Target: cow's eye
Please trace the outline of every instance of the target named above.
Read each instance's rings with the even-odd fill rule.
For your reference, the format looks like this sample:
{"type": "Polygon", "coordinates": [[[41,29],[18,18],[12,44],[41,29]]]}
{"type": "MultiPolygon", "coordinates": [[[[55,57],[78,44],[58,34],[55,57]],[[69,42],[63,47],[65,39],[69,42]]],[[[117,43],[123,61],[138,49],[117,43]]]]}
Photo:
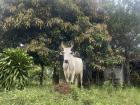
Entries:
{"type": "Polygon", "coordinates": [[[73,54],[73,52],[69,53],[72,54],[73,54]]]}

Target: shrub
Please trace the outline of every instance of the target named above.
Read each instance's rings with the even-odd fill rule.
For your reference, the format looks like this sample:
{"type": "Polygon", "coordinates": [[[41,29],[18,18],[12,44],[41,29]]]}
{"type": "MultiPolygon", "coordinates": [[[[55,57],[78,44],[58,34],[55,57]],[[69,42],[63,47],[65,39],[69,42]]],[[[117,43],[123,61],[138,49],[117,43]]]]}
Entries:
{"type": "Polygon", "coordinates": [[[105,81],[103,85],[103,87],[108,93],[108,94],[112,93],[113,90],[114,92],[114,88],[111,82],[109,81],[105,81]]]}
{"type": "Polygon", "coordinates": [[[30,73],[30,82],[33,86],[34,82],[36,84],[38,80],[39,82],[39,76],[41,69],[42,68],[38,65],[34,65],[32,69],[34,70],[30,70],[29,75],[30,73]]]}
{"type": "Polygon", "coordinates": [[[32,57],[31,57],[23,50],[19,48],[13,49],[15,48],[8,48],[10,49],[6,49],[1,53],[0,54],[0,81],[2,88],[10,89],[13,88],[23,89],[24,87],[27,83],[29,76],[29,70],[31,70],[32,66],[32,57]]]}
{"type": "Polygon", "coordinates": [[[130,80],[132,85],[136,86],[140,86],[139,83],[140,85],[140,76],[138,72],[134,71],[133,70],[130,74],[130,80]]]}

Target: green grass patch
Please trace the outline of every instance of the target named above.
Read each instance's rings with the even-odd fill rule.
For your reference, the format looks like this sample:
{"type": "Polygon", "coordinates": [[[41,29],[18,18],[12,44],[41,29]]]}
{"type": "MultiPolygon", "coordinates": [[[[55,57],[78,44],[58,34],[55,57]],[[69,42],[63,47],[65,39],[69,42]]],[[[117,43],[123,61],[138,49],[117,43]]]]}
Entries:
{"type": "Polygon", "coordinates": [[[70,87],[72,88],[70,93],[68,94],[61,94],[55,91],[54,90],[54,86],[50,84],[46,84],[46,85],[42,87],[38,86],[34,86],[26,88],[23,90],[22,91],[18,90],[8,91],[9,92],[1,91],[0,94],[0,105],[140,105],[140,89],[136,88],[132,88],[122,89],[121,88],[115,89],[115,88],[93,87],[90,89],[80,89],[74,86],[70,87]]]}

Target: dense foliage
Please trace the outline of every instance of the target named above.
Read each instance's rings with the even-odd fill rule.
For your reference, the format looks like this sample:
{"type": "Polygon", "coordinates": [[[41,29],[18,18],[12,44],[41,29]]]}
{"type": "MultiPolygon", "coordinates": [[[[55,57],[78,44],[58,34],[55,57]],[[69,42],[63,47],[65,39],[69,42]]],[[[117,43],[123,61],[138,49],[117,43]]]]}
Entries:
{"type": "Polygon", "coordinates": [[[30,57],[27,53],[22,50],[18,48],[16,49],[6,49],[1,53],[0,54],[0,84],[1,82],[0,86],[2,86],[2,88],[10,89],[12,88],[16,88],[20,89],[24,88],[24,87],[27,83],[29,79],[29,71],[31,70],[32,66],[32,57],[30,57]]]}
{"type": "MultiPolygon", "coordinates": [[[[117,59],[115,62],[110,61],[108,62],[108,57],[110,57],[109,61],[113,57],[117,57],[115,52],[113,52],[109,46],[109,42],[111,41],[111,37],[108,32],[106,24],[104,22],[104,18],[100,18],[102,19],[102,21],[97,23],[95,19],[92,18],[96,15],[87,13],[84,9],[81,9],[83,5],[82,4],[84,3],[73,0],[64,0],[40,1],[36,0],[30,1],[20,1],[16,0],[13,2],[9,2],[7,1],[8,6],[6,6],[4,11],[3,14],[3,18],[1,22],[3,31],[3,40],[7,40],[8,43],[13,43],[11,44],[6,44],[7,47],[16,47],[21,42],[28,45],[32,47],[32,52],[37,52],[38,55],[42,55],[47,54],[54,53],[54,51],[59,51],[59,46],[62,40],[66,42],[70,41],[74,41],[75,43],[75,49],[79,51],[82,58],[88,62],[90,62],[89,65],[92,69],[95,68],[99,70],[104,69],[107,64],[114,63],[118,61],[117,59]],[[41,36],[42,40],[39,40],[41,36]],[[11,39],[10,37],[12,37],[12,41],[11,39]],[[92,17],[89,16],[91,15],[92,17]]],[[[96,8],[90,8],[89,10],[91,11],[96,8]]],[[[52,62],[52,58],[51,60],[50,57],[48,61],[52,62]]],[[[56,55],[54,55],[54,58],[56,58],[56,55]]],[[[5,45],[4,41],[3,42],[4,46],[5,45]]],[[[119,62],[121,61],[120,59],[119,62]]]]}
{"type": "MultiPolygon", "coordinates": [[[[126,56],[124,50],[128,53],[132,52],[132,50],[137,47],[140,41],[137,41],[138,37],[132,37],[134,36],[138,36],[139,18],[138,12],[139,4],[139,0],[131,1],[122,0],[122,4],[118,2],[114,2],[111,0],[98,0],[101,2],[97,2],[97,0],[29,0],[2,0],[3,4],[0,10],[1,15],[0,24],[0,29],[1,33],[0,40],[0,49],[19,46],[20,43],[23,43],[26,50],[32,56],[35,63],[41,66],[42,69],[40,73],[40,84],[42,84],[43,75],[44,71],[44,65],[51,66],[54,68],[54,73],[58,74],[58,69],[61,70],[61,63],[59,58],[60,47],[60,43],[63,41],[67,43],[73,41],[75,45],[73,50],[78,51],[80,56],[88,67],[89,70],[103,70],[107,67],[122,63],[122,61],[129,61],[126,56]],[[132,48],[128,50],[129,46],[132,48]],[[131,42],[129,43],[123,43],[125,42],[131,42]],[[136,14],[133,13],[136,12],[136,14]]],[[[125,63],[128,65],[128,62],[125,63]]]]}
{"type": "Polygon", "coordinates": [[[133,0],[135,1],[129,0],[124,0],[116,2],[116,4],[115,5],[115,1],[111,0],[110,4],[111,3],[113,4],[109,5],[109,2],[106,1],[106,4],[108,5],[105,6],[106,10],[107,11],[110,18],[109,18],[107,22],[108,28],[109,33],[112,35],[112,39],[111,44],[113,49],[119,51],[121,55],[123,55],[125,59],[125,74],[126,80],[128,83],[130,82],[129,77],[130,79],[130,74],[131,70],[130,69],[129,62],[135,59],[139,60],[139,54],[137,54],[138,52],[140,41],[140,15],[138,11],[140,11],[140,1],[138,0],[133,0]]]}

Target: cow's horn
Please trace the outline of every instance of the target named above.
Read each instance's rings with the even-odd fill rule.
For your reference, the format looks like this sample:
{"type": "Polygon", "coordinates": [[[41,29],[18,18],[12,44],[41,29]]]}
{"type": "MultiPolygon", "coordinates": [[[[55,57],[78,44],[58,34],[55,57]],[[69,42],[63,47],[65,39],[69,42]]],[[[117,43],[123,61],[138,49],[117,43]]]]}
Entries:
{"type": "Polygon", "coordinates": [[[61,47],[64,48],[65,48],[65,44],[64,46],[63,42],[61,42],[61,47]]]}

